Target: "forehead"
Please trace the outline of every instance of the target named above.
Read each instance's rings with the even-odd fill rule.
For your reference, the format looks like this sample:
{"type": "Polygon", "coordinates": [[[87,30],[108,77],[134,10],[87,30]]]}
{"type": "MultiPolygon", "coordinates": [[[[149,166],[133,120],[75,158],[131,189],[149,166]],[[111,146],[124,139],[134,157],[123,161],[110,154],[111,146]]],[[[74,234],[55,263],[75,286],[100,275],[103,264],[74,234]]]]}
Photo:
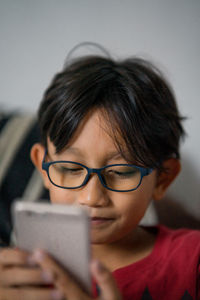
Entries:
{"type": "Polygon", "coordinates": [[[114,142],[117,135],[117,140],[123,141],[122,140],[122,138],[118,132],[118,130],[117,125],[113,122],[110,121],[108,114],[104,109],[94,109],[90,111],[89,111],[82,121],[81,121],[69,142],[69,145],[73,143],[79,138],[85,138],[89,141],[90,137],[94,136],[92,137],[106,138],[113,141],[114,142]]]}
{"type": "MultiPolygon", "coordinates": [[[[91,155],[95,153],[99,157],[103,155],[103,154],[108,155],[120,153],[119,148],[119,144],[126,148],[124,142],[121,137],[117,132],[118,132],[117,126],[116,126],[110,122],[108,116],[105,112],[100,109],[96,109],[89,112],[82,121],[79,125],[72,137],[67,144],[65,148],[61,152],[67,151],[75,154],[82,153],[86,153],[91,155]]],[[[47,142],[50,152],[51,148],[55,154],[55,147],[52,147],[52,143],[47,142]]],[[[124,151],[126,152],[125,148],[124,151]]]]}

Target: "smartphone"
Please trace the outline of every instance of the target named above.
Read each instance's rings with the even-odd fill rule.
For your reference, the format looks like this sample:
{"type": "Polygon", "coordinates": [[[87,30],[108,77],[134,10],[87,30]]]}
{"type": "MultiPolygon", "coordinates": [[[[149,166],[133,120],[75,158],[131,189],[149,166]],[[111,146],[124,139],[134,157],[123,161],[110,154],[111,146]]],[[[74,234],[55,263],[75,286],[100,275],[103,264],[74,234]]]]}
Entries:
{"type": "Polygon", "coordinates": [[[16,242],[16,246],[25,250],[32,251],[37,248],[45,250],[51,255],[64,267],[65,267],[87,292],[91,293],[91,281],[89,269],[90,253],[89,217],[85,209],[77,206],[45,203],[30,203],[22,201],[15,201],[12,208],[13,226],[16,242]]]}

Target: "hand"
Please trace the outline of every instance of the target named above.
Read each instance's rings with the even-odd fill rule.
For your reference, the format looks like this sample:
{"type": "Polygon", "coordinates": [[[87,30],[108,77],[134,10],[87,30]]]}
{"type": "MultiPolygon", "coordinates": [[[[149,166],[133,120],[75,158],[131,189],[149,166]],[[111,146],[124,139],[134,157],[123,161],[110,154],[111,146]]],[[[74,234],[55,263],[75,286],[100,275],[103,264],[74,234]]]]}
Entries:
{"type": "Polygon", "coordinates": [[[49,285],[51,282],[43,272],[41,268],[29,264],[30,253],[16,249],[6,248],[0,249],[0,300],[50,300],[54,299],[55,290],[54,287],[49,285]]]}
{"type": "MultiPolygon", "coordinates": [[[[73,280],[63,267],[60,266],[56,261],[43,251],[37,250],[33,255],[32,260],[36,262],[46,274],[49,274],[49,278],[52,278],[53,283],[57,290],[58,291],[54,293],[55,299],[60,300],[89,300],[93,298],[84,292],[76,282],[77,281],[73,280]]],[[[91,266],[91,272],[98,285],[100,289],[100,293],[99,300],[120,300],[121,298],[120,294],[114,279],[109,271],[97,261],[92,261],[91,266]]]]}

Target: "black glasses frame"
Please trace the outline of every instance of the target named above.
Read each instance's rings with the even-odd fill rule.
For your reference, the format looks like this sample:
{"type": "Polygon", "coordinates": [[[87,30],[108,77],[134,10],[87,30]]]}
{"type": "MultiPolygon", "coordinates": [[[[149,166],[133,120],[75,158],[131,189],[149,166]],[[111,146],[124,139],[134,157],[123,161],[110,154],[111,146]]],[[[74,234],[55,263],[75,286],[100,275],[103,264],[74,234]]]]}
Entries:
{"type": "Polygon", "coordinates": [[[46,172],[51,183],[56,186],[60,188],[67,189],[77,189],[86,185],[90,178],[90,175],[94,173],[95,174],[97,174],[99,179],[101,183],[106,189],[117,192],[127,192],[136,190],[140,185],[142,181],[143,177],[149,175],[153,170],[153,168],[147,168],[138,166],[131,164],[113,164],[105,166],[101,168],[90,168],[80,163],[72,161],[57,161],[45,162],[45,159],[47,155],[47,151],[46,149],[42,163],[42,169],[46,172]],[[132,189],[126,190],[116,190],[108,187],[103,179],[102,175],[101,174],[102,170],[114,166],[124,166],[133,167],[139,170],[141,175],[140,181],[136,187],[132,189]],[[80,185],[76,187],[66,187],[60,186],[54,183],[51,179],[49,173],[49,167],[54,164],[56,164],[57,163],[73,163],[80,166],[84,167],[87,171],[87,174],[83,183],[80,185]]]}

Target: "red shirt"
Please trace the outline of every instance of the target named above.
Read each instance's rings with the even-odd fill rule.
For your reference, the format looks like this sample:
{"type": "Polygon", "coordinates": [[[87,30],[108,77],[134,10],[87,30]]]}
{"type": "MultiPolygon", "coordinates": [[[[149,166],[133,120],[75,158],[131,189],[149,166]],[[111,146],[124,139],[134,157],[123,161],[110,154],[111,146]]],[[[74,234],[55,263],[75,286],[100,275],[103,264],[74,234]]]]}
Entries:
{"type": "Polygon", "coordinates": [[[124,300],[195,300],[200,300],[200,231],[183,229],[177,230],[172,230],[162,226],[159,226],[151,228],[158,231],[156,241],[152,253],[143,259],[137,262],[122,268],[115,270],[113,273],[124,300]]]}
{"type": "Polygon", "coordinates": [[[137,262],[114,271],[113,274],[123,295],[123,299],[138,300],[145,300],[149,299],[156,300],[200,300],[200,231],[182,229],[178,230],[172,230],[168,229],[163,226],[157,226],[158,232],[154,248],[151,254],[145,258],[137,262]],[[197,298],[197,290],[199,294],[197,298]]]}

